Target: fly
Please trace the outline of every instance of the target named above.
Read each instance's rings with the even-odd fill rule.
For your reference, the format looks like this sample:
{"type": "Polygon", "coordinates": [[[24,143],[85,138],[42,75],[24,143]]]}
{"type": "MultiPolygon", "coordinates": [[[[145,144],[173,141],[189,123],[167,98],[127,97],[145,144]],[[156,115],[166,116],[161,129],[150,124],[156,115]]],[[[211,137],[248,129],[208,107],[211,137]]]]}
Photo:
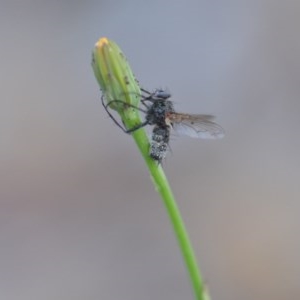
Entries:
{"type": "Polygon", "coordinates": [[[111,102],[123,102],[119,100],[114,100],[105,105],[103,97],[102,95],[102,103],[108,114],[119,127],[126,133],[131,133],[147,125],[154,125],[149,155],[160,164],[166,156],[167,152],[171,128],[181,136],[188,136],[193,138],[212,139],[222,138],[224,135],[224,131],[222,127],[213,121],[215,117],[211,115],[201,114],[195,114],[177,113],[174,109],[172,101],[170,100],[171,94],[164,90],[158,89],[151,93],[143,89],[142,90],[145,95],[142,95],[141,103],[147,108],[143,109],[127,104],[124,105],[136,108],[145,113],[145,121],[135,127],[128,129],[124,129],[115,119],[108,110],[108,107],[111,102]]]}

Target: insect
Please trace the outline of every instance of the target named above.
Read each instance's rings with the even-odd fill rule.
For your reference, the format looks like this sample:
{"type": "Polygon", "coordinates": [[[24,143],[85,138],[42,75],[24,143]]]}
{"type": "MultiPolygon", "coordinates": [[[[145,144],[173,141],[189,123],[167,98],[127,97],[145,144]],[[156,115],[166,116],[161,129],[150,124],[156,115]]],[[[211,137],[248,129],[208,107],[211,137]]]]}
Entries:
{"type": "Polygon", "coordinates": [[[224,135],[224,131],[222,127],[213,121],[214,117],[215,116],[202,114],[195,114],[177,113],[174,109],[172,101],[170,100],[171,94],[164,90],[158,89],[151,93],[143,89],[141,89],[144,95],[141,95],[141,102],[145,107],[145,109],[138,108],[129,104],[123,104],[129,107],[133,107],[145,113],[145,121],[135,127],[128,129],[123,128],[115,119],[107,109],[111,102],[123,102],[119,100],[114,100],[106,104],[104,102],[103,95],[102,98],[102,104],[109,115],[118,126],[126,133],[131,133],[147,125],[154,125],[150,147],[149,155],[160,164],[166,156],[169,142],[171,127],[178,135],[187,136],[194,138],[213,139],[222,138],[224,135]]]}

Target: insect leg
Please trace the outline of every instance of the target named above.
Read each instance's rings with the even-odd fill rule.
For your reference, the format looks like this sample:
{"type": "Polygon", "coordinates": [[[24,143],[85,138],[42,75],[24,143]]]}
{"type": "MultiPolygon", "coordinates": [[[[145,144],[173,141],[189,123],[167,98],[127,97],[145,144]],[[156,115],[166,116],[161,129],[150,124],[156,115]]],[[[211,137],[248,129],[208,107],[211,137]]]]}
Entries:
{"type": "Polygon", "coordinates": [[[103,103],[104,101],[101,103],[105,104],[103,105],[107,108],[110,104],[115,103],[119,103],[123,104],[125,108],[129,108],[130,107],[140,111],[146,114],[147,112],[147,111],[140,108],[134,105],[127,103],[123,102],[125,101],[119,100],[113,100],[111,101],[110,101],[106,104],[103,103]]]}
{"type": "Polygon", "coordinates": [[[144,122],[139,124],[139,125],[133,127],[133,128],[126,130],[126,133],[131,133],[149,124],[149,123],[148,121],[144,121],[144,122]]]}
{"type": "Polygon", "coordinates": [[[141,91],[151,96],[154,94],[142,88],[140,88],[141,91]]]}
{"type": "Polygon", "coordinates": [[[108,104],[109,106],[110,102],[107,104],[104,103],[104,95],[101,96],[101,101],[104,108],[109,116],[118,127],[122,129],[123,132],[127,133],[127,130],[121,125],[120,124],[109,111],[108,108],[108,104]]]}
{"type": "Polygon", "coordinates": [[[155,101],[154,97],[155,93],[151,93],[146,90],[142,88],[141,87],[141,91],[147,94],[148,94],[148,96],[142,95],[140,96],[142,97],[141,102],[146,108],[148,111],[150,108],[150,107],[147,103],[146,105],[146,101],[148,101],[152,103],[155,101]]]}
{"type": "Polygon", "coordinates": [[[133,127],[134,128],[127,129],[122,126],[109,111],[109,109],[108,108],[111,103],[115,102],[119,102],[124,104],[125,106],[132,107],[145,113],[147,112],[133,105],[122,102],[124,101],[118,100],[113,100],[109,102],[106,105],[104,102],[104,95],[101,96],[101,101],[104,108],[109,116],[119,128],[121,128],[123,132],[127,133],[131,133],[147,125],[148,123],[148,121],[146,121],[138,125],[133,127]]]}

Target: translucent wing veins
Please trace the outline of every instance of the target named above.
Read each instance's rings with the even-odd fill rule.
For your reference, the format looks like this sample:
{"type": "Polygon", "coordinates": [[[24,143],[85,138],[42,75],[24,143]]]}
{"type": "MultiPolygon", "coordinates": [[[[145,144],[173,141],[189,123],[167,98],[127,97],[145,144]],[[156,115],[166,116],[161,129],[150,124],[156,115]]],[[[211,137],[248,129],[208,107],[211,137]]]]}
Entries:
{"type": "Polygon", "coordinates": [[[167,117],[170,121],[174,130],[180,135],[188,136],[194,138],[213,139],[222,138],[224,135],[224,131],[222,127],[214,122],[213,123],[214,116],[210,115],[194,115],[175,113],[170,113],[167,117]]]}

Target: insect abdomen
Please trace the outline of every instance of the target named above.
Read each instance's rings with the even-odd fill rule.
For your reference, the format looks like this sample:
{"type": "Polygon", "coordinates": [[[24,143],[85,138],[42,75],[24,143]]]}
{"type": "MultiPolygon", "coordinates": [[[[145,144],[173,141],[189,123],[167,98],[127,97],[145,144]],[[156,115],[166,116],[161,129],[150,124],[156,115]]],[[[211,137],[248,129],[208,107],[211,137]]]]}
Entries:
{"type": "Polygon", "coordinates": [[[168,146],[170,135],[170,126],[166,125],[167,126],[155,126],[152,133],[152,138],[150,146],[150,154],[149,152],[150,157],[159,163],[165,158],[167,154],[168,146]]]}

